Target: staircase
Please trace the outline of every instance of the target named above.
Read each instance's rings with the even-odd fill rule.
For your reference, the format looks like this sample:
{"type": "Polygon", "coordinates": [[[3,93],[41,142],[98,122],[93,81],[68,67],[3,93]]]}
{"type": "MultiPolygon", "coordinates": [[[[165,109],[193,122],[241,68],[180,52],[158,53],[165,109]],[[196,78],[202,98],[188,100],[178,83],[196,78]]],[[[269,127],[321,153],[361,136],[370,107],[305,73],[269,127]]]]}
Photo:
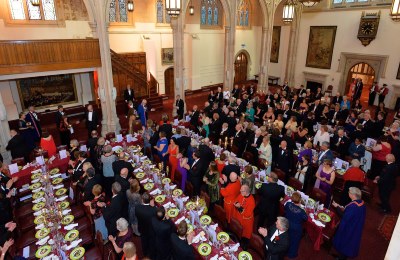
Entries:
{"type": "MultiPolygon", "coordinates": [[[[127,84],[131,85],[135,93],[136,99],[140,100],[145,99],[147,100],[150,108],[157,110],[162,110],[163,106],[163,96],[159,95],[159,84],[153,75],[149,72],[149,80],[147,80],[147,72],[140,71],[139,69],[135,68],[134,64],[121,55],[117,53],[110,49],[111,56],[114,84],[117,89],[118,97],[119,101],[123,101],[123,93],[125,89],[127,84]]],[[[117,102],[117,106],[125,106],[123,102],[117,102]]]]}

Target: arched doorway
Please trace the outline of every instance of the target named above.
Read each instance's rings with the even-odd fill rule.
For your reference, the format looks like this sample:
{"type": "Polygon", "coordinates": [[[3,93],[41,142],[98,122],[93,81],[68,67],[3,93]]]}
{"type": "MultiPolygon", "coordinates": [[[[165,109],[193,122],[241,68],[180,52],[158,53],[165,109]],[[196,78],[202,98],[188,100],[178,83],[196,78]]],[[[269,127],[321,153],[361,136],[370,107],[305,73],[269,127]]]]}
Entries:
{"type": "Polygon", "coordinates": [[[235,69],[235,74],[234,83],[236,84],[241,83],[247,81],[248,67],[248,58],[245,52],[242,51],[236,56],[234,65],[235,69]]]}
{"type": "Polygon", "coordinates": [[[175,68],[171,67],[167,69],[166,69],[164,73],[165,87],[165,94],[170,97],[174,97],[174,69],[175,68]]]}
{"type": "Polygon", "coordinates": [[[362,79],[363,85],[363,89],[360,100],[363,103],[368,103],[369,94],[369,90],[375,80],[375,71],[368,63],[362,62],[351,67],[348,73],[347,82],[345,91],[348,95],[352,93],[350,87],[355,80],[355,79],[360,78],[362,79]]]}

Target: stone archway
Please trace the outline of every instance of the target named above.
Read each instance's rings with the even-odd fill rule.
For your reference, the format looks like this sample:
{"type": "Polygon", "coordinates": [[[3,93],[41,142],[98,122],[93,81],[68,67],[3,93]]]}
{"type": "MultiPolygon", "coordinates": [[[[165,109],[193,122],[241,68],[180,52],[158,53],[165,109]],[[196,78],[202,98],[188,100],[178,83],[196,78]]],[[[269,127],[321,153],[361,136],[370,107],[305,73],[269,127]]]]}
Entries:
{"type": "Polygon", "coordinates": [[[235,56],[235,63],[234,61],[235,67],[234,82],[235,84],[240,83],[242,83],[246,81],[248,76],[251,63],[250,61],[250,57],[249,53],[245,50],[240,50],[235,56]]]}

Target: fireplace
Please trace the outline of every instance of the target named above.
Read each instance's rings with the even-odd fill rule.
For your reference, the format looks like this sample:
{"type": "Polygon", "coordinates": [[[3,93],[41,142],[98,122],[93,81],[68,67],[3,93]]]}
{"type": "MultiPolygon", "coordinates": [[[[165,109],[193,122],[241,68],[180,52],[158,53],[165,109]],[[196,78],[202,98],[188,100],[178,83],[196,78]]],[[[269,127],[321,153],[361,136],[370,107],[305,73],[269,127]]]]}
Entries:
{"type": "Polygon", "coordinates": [[[322,83],[317,82],[313,81],[307,81],[306,86],[306,88],[311,90],[311,93],[316,93],[318,88],[321,88],[322,90],[322,83]]]}

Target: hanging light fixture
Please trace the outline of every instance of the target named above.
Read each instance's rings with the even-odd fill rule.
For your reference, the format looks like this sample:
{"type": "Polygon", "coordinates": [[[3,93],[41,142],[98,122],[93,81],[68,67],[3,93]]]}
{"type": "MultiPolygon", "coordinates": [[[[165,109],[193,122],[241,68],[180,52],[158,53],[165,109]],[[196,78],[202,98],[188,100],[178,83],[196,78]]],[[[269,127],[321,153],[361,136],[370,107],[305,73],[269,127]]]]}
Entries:
{"type": "Polygon", "coordinates": [[[302,6],[308,7],[312,7],[318,4],[318,2],[319,4],[321,0],[299,0],[300,3],[304,5],[302,6]]]}
{"type": "Polygon", "coordinates": [[[32,5],[35,6],[39,6],[40,4],[40,0],[30,0],[32,5]]]}
{"type": "Polygon", "coordinates": [[[293,21],[295,12],[295,5],[296,5],[293,0],[286,0],[288,1],[284,4],[283,9],[282,19],[284,23],[289,23],[293,21]]]}
{"type": "Polygon", "coordinates": [[[189,13],[190,15],[194,15],[194,7],[192,3],[192,0],[191,0],[189,8],[189,13]]]}
{"type": "Polygon", "coordinates": [[[134,4],[133,0],[129,0],[127,4],[127,7],[129,12],[133,12],[134,10],[134,4]]]}
{"type": "Polygon", "coordinates": [[[392,20],[396,21],[400,21],[400,0],[393,0],[390,12],[390,17],[391,15],[392,20]]]}
{"type": "Polygon", "coordinates": [[[181,9],[181,0],[165,0],[165,5],[167,13],[172,17],[176,17],[179,16],[181,9]]]}

